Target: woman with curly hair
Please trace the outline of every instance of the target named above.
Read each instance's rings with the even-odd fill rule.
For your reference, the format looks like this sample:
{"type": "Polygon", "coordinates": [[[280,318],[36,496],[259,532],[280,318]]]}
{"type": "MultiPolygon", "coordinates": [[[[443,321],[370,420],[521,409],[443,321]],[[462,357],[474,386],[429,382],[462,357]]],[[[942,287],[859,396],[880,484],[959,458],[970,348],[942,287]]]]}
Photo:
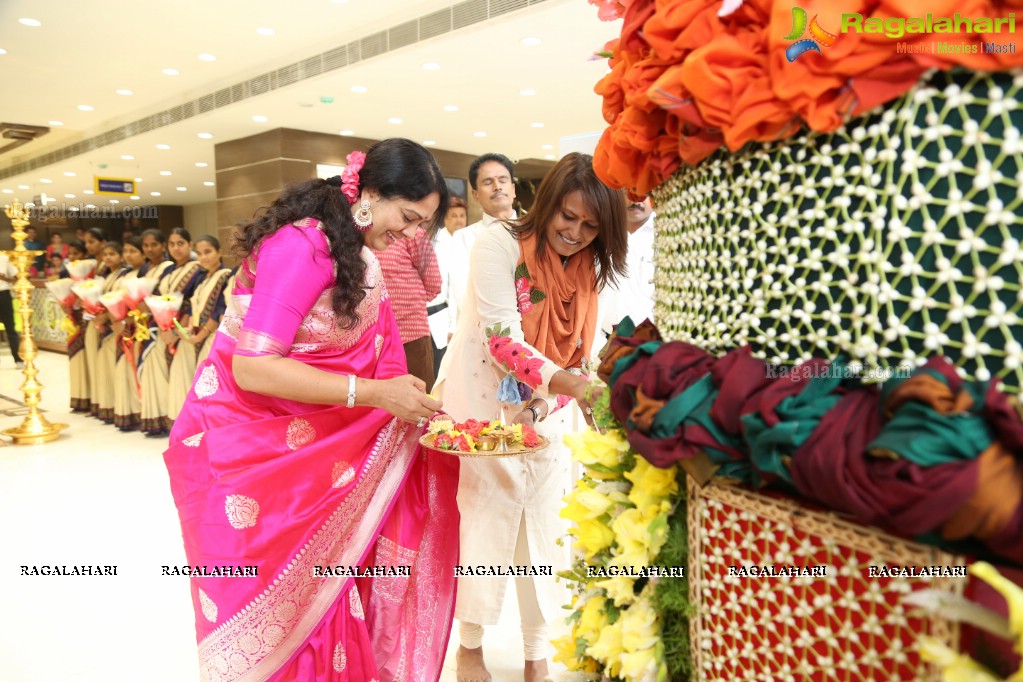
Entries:
{"type": "Polygon", "coordinates": [[[407,374],[403,347],[373,249],[382,250],[443,218],[448,192],[436,161],[425,148],[406,139],[377,142],[365,155],[353,151],[343,176],[294,184],[238,234],[236,246],[242,259],[223,319],[172,430],[165,458],[181,522],[188,564],[193,567],[255,568],[233,579],[192,575],[191,585],[203,679],[320,680],[438,679],[453,609],[457,538],[446,530],[458,524],[454,498],[458,464],[452,457],[428,457],[417,444],[426,422],[442,405],[428,396],[422,381],[407,374]]]}

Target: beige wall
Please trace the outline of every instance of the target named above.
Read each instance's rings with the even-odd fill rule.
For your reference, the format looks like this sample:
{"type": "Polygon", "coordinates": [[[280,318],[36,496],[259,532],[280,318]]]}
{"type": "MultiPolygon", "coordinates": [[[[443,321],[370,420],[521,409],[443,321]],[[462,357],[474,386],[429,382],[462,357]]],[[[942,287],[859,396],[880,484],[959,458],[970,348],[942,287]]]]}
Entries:
{"type": "Polygon", "coordinates": [[[184,226],[194,239],[204,235],[217,236],[217,204],[215,201],[202,204],[188,205],[184,206],[184,226]]]}

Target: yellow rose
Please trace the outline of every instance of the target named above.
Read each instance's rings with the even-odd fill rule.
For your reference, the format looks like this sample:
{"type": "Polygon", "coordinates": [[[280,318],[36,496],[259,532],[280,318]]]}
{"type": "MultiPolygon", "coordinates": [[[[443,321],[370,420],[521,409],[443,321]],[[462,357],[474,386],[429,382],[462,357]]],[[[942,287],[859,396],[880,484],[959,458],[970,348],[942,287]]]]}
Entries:
{"type": "Polygon", "coordinates": [[[584,519],[592,519],[601,516],[609,509],[613,502],[611,498],[597,491],[583,480],[576,482],[574,491],[562,499],[567,503],[560,513],[561,517],[578,522],[584,519]]]}
{"type": "Polygon", "coordinates": [[[572,451],[575,460],[587,466],[596,465],[610,469],[615,469],[621,466],[623,457],[628,453],[629,445],[619,432],[611,430],[601,434],[591,429],[587,429],[581,432],[566,434],[563,439],[572,451]]]}
{"type": "Polygon", "coordinates": [[[604,664],[605,670],[611,677],[619,677],[621,670],[621,655],[624,651],[622,645],[622,621],[620,617],[615,623],[606,625],[600,632],[597,640],[586,649],[586,653],[604,664]]]}
{"type": "Polygon", "coordinates": [[[607,525],[594,519],[583,519],[577,522],[577,527],[569,530],[578,540],[575,546],[586,551],[586,558],[590,559],[598,552],[609,547],[614,540],[615,534],[607,525]]]}
{"type": "Polygon", "coordinates": [[[655,680],[657,675],[658,667],[658,662],[653,649],[645,649],[640,651],[625,653],[621,655],[622,666],[621,667],[621,676],[628,680],[655,680]]]}
{"type": "Polygon", "coordinates": [[[629,652],[635,652],[652,649],[658,642],[660,638],[660,625],[658,621],[657,614],[646,595],[650,591],[646,589],[639,599],[627,609],[623,610],[621,616],[623,636],[623,648],[629,652]]]}
{"type": "Polygon", "coordinates": [[[617,576],[595,582],[595,586],[604,590],[617,607],[623,606],[631,604],[635,601],[635,593],[634,591],[635,579],[625,576],[617,576]]]}
{"type": "Polygon", "coordinates": [[[628,497],[638,508],[643,509],[651,505],[657,505],[666,498],[673,497],[678,491],[677,470],[675,465],[665,469],[653,466],[642,457],[637,455],[632,471],[624,473],[625,478],[632,482],[633,486],[628,497]]]}
{"type": "Polygon", "coordinates": [[[615,541],[624,552],[647,551],[650,545],[651,537],[649,526],[655,515],[646,514],[641,510],[633,508],[625,510],[612,521],[611,527],[615,534],[615,541]]]}
{"type": "Polygon", "coordinates": [[[576,642],[573,634],[569,634],[553,640],[552,643],[555,648],[556,652],[553,658],[554,662],[559,662],[566,666],[569,670],[580,670],[581,664],[576,654],[576,642]]]}
{"type": "Polygon", "coordinates": [[[588,642],[596,642],[599,636],[600,631],[608,624],[605,607],[605,600],[599,596],[593,596],[587,602],[583,608],[578,623],[577,636],[581,637],[588,642]]]}

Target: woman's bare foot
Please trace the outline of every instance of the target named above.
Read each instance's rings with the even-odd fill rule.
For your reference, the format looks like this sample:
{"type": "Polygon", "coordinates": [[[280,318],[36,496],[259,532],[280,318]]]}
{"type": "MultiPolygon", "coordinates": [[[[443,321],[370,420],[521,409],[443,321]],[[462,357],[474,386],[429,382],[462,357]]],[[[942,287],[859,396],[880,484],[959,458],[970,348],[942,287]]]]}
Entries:
{"type": "Polygon", "coordinates": [[[549,673],[547,659],[533,661],[525,660],[524,678],[524,682],[542,682],[547,678],[549,673]]]}
{"type": "Polygon", "coordinates": [[[456,670],[457,682],[491,682],[491,676],[485,665],[483,656],[482,647],[470,649],[460,645],[456,653],[456,670]]]}

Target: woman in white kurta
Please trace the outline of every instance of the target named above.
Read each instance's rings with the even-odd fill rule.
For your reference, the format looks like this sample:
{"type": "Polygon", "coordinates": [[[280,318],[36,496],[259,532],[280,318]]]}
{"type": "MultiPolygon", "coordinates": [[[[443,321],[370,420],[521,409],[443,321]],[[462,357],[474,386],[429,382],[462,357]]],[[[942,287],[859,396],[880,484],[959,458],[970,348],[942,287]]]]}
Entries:
{"type": "MultiPolygon", "coordinates": [[[[624,269],[626,240],[624,195],[605,186],[593,173],[591,156],[574,153],[563,158],[544,178],[530,213],[509,226],[498,222],[482,231],[473,248],[465,307],[441,367],[437,390],[447,412],[456,420],[497,418],[500,414],[499,383],[533,394],[515,407],[504,402],[507,419],[532,425],[552,442],[542,453],[510,458],[466,458],[461,461],[459,492],[461,566],[529,565],[553,573],[567,566],[567,550],[556,545],[565,530],[559,516],[561,500],[571,487],[569,453],[561,442],[587,389],[586,364],[597,323],[597,289],[624,269]],[[506,354],[516,343],[518,349],[515,361],[506,354]]],[[[455,615],[460,620],[459,679],[487,679],[482,657],[482,625],[497,623],[508,580],[489,577],[460,577],[455,615]]],[[[556,618],[569,595],[551,576],[515,578],[523,630],[527,681],[546,675],[546,624],[556,618]]]]}

